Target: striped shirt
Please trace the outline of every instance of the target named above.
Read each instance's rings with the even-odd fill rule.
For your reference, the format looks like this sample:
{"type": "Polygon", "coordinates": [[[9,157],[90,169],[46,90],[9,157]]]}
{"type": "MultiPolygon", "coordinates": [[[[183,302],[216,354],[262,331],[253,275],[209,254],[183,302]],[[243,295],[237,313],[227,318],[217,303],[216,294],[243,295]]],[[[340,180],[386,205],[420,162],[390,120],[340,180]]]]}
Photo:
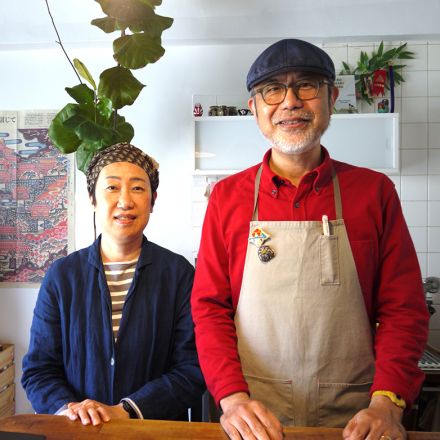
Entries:
{"type": "Polygon", "coordinates": [[[117,339],[123,308],[127,293],[132,282],[136,266],[138,259],[126,262],[118,262],[104,263],[104,270],[111,297],[112,311],[112,327],[115,340],[117,339]]]}

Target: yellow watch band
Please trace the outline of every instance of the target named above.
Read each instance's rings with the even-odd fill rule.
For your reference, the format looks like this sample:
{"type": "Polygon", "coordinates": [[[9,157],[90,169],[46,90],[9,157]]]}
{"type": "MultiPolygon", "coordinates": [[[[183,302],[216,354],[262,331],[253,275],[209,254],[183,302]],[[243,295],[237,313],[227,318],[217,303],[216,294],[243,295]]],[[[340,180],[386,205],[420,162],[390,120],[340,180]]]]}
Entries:
{"type": "Polygon", "coordinates": [[[400,395],[396,395],[394,392],[382,390],[378,390],[380,391],[374,391],[371,396],[376,396],[380,395],[388,397],[395,405],[402,409],[406,409],[406,403],[404,399],[402,399],[400,395]]]}

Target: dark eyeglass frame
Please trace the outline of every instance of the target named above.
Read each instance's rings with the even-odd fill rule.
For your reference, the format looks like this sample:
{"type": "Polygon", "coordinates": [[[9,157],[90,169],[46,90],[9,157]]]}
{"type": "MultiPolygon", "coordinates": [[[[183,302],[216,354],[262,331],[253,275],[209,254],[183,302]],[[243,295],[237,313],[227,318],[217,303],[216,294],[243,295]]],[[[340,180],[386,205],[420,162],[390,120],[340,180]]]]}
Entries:
{"type": "Polygon", "coordinates": [[[297,99],[303,101],[307,101],[313,99],[317,97],[319,93],[321,84],[326,84],[329,86],[333,86],[334,84],[331,80],[325,79],[304,78],[293,83],[289,85],[279,82],[272,82],[267,84],[260,88],[252,90],[252,97],[259,93],[264,101],[267,105],[277,105],[283,102],[287,94],[287,89],[291,88],[297,99]],[[280,86],[284,91],[284,93],[281,100],[281,98],[275,102],[267,102],[265,98],[264,90],[275,85],[280,86]],[[298,94],[301,84],[312,83],[316,84],[316,90],[315,95],[308,98],[301,98],[298,94]]]}

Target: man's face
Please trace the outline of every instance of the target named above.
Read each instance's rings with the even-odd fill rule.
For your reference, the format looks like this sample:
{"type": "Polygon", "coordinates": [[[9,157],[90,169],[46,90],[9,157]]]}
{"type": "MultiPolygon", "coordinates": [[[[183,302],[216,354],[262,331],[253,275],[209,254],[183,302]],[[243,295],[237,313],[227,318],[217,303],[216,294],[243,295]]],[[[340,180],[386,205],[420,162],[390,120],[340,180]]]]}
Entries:
{"type": "MultiPolygon", "coordinates": [[[[339,90],[335,87],[331,88],[326,84],[321,84],[318,95],[312,99],[303,101],[297,98],[291,87],[288,89],[284,101],[275,105],[269,105],[265,103],[260,93],[250,98],[248,102],[250,108],[256,119],[262,133],[276,150],[286,154],[299,154],[307,152],[315,148],[319,148],[321,137],[329,125],[331,112],[339,90]]],[[[292,71],[275,76],[257,85],[254,89],[260,89],[264,86],[274,82],[292,85],[297,81],[308,78],[321,79],[321,77],[303,72],[296,72],[292,71]]]]}
{"type": "Polygon", "coordinates": [[[103,240],[110,240],[116,243],[128,243],[141,239],[144,229],[148,223],[152,207],[152,196],[149,178],[146,172],[137,165],[127,162],[119,162],[108,165],[102,169],[97,180],[95,191],[96,201],[94,208],[98,224],[102,230],[103,240]]]}

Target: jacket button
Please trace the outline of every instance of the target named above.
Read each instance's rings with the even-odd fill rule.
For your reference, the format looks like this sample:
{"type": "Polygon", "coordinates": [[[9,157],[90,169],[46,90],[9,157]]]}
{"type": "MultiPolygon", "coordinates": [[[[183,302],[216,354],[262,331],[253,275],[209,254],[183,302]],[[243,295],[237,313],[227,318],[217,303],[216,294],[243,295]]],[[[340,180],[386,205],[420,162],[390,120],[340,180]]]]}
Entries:
{"type": "Polygon", "coordinates": [[[112,357],[110,361],[111,366],[114,366],[115,362],[114,357],[112,357]]]}
{"type": "Polygon", "coordinates": [[[294,206],[296,207],[294,208],[299,208],[300,207],[300,203],[299,202],[295,202],[294,206]]]}

